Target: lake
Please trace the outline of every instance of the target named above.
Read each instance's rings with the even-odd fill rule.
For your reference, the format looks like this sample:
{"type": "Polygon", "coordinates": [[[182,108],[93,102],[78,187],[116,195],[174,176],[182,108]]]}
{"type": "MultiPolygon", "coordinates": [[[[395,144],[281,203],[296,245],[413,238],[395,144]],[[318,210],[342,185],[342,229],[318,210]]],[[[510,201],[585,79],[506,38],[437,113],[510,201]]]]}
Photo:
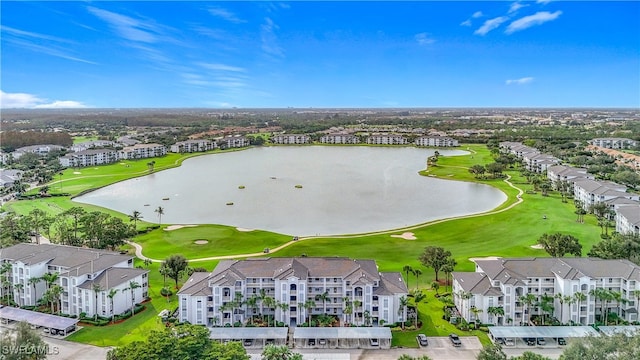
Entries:
{"type": "MultiPolygon", "coordinates": [[[[243,151],[205,155],[186,160],[180,167],[117,183],[78,197],[74,201],[101,206],[127,214],[140,210],[145,221],[158,222],[158,215],[153,211],[161,205],[164,209],[162,224],[222,224],[248,229],[259,229],[297,236],[350,234],[401,228],[433,220],[487,211],[496,207],[508,199],[504,193],[488,185],[439,179],[418,175],[435,150],[410,147],[327,146],[276,146],[247,149],[243,151]]],[[[438,149],[442,156],[463,155],[465,151],[438,149]]]]}

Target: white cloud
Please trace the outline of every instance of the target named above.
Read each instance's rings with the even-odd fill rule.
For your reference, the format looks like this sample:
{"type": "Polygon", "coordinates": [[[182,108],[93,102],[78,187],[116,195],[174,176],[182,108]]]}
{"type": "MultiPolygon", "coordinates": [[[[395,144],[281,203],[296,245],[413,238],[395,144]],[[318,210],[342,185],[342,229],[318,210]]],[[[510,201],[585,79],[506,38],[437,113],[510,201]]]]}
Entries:
{"type": "Polygon", "coordinates": [[[515,2],[510,5],[510,7],[508,13],[511,14],[515,12],[524,7],[530,6],[527,4],[523,4],[519,2],[515,2]]]}
{"type": "Polygon", "coordinates": [[[52,101],[54,102],[44,104],[40,104],[33,107],[36,108],[55,108],[59,109],[64,108],[84,108],[88,107],[80,102],[74,101],[52,101]]]}
{"type": "Polygon", "coordinates": [[[514,79],[509,79],[505,81],[506,85],[513,85],[511,84],[519,85],[523,85],[531,82],[535,79],[532,77],[522,77],[524,78],[514,79]]]}
{"type": "Polygon", "coordinates": [[[7,93],[0,90],[0,108],[86,108],[87,106],[81,102],[73,101],[52,101],[40,98],[32,94],[24,93],[7,93]]]}
{"type": "Polygon", "coordinates": [[[239,67],[224,64],[216,63],[199,63],[197,64],[209,70],[220,71],[241,72],[246,72],[246,69],[239,67]]]}
{"type": "Polygon", "coordinates": [[[537,0],[536,3],[540,4],[545,5],[551,2],[553,0],[537,0]]]}
{"type": "Polygon", "coordinates": [[[158,41],[157,30],[153,24],[127,16],[108,11],[93,7],[87,7],[88,11],[104,21],[117,33],[122,37],[128,40],[147,43],[154,43],[158,41]]]}
{"type": "Polygon", "coordinates": [[[223,19],[229,22],[236,23],[245,23],[246,21],[238,17],[233,13],[225,9],[218,7],[210,7],[209,9],[208,7],[208,12],[212,15],[223,19]]]}
{"type": "Polygon", "coordinates": [[[483,16],[483,13],[480,11],[476,11],[472,16],[472,18],[478,18],[483,16]]]}
{"type": "Polygon", "coordinates": [[[514,21],[509,25],[505,31],[506,34],[509,34],[526,29],[533,26],[540,25],[546,22],[556,20],[562,13],[562,11],[558,11],[551,13],[546,11],[542,11],[535,14],[524,17],[514,21]]]}
{"type": "Polygon", "coordinates": [[[468,19],[459,24],[462,26],[468,26],[468,27],[472,26],[472,23],[470,19],[468,19]]]}
{"type": "Polygon", "coordinates": [[[474,32],[474,34],[483,36],[487,34],[489,32],[495,29],[505,22],[508,21],[509,18],[505,16],[495,18],[491,19],[485,21],[483,25],[474,32]]]}
{"type": "Polygon", "coordinates": [[[275,31],[279,28],[277,24],[275,24],[271,18],[267,17],[265,19],[265,23],[261,25],[261,34],[262,50],[269,55],[277,57],[284,57],[284,53],[282,49],[278,44],[278,39],[275,31]]]}
{"type": "Polygon", "coordinates": [[[428,33],[426,33],[422,32],[424,33],[419,33],[415,35],[415,40],[421,45],[426,45],[434,43],[435,41],[434,39],[430,37],[428,33]]]}

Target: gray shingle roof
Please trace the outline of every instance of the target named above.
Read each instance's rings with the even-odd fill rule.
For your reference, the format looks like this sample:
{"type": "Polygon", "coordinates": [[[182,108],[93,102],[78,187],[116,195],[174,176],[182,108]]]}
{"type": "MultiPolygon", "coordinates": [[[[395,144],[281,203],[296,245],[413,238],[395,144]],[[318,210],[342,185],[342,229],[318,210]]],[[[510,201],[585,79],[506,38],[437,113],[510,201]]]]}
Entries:
{"type": "Polygon", "coordinates": [[[142,274],[150,272],[148,270],[133,268],[124,268],[114,267],[102,272],[99,276],[92,280],[87,280],[77,287],[87,289],[93,289],[93,285],[95,284],[99,285],[101,289],[110,289],[121,284],[127,283],[142,274]]]}

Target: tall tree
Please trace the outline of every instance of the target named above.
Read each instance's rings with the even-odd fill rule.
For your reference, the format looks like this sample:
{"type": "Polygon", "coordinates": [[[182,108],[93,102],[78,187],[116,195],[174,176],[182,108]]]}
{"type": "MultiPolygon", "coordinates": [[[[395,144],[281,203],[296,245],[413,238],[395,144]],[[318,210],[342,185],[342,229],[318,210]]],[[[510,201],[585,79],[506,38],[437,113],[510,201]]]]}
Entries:
{"type": "Polygon", "coordinates": [[[107,295],[108,299],[109,297],[110,305],[110,311],[111,319],[112,323],[114,319],[114,312],[113,314],[114,308],[114,300],[115,296],[119,290],[119,289],[112,288],[107,295]]]}
{"type": "Polygon", "coordinates": [[[186,270],[188,266],[188,261],[184,256],[180,254],[175,254],[177,255],[172,255],[165,259],[164,263],[166,264],[167,272],[167,276],[175,281],[175,288],[178,289],[178,282],[182,272],[186,270]]]}
{"type": "Polygon", "coordinates": [[[553,257],[563,257],[566,253],[579,257],[582,253],[582,246],[578,239],[570,235],[566,235],[558,233],[549,234],[545,233],[538,239],[538,243],[544,248],[547,253],[553,257]]]}
{"type": "Polygon", "coordinates": [[[527,323],[531,318],[531,308],[534,303],[535,305],[535,303],[537,299],[535,295],[530,293],[528,293],[525,295],[520,296],[518,300],[525,304],[527,308],[523,313],[523,320],[525,327],[527,323]],[[525,313],[529,313],[529,319],[525,320],[524,315],[525,313]]]}
{"type": "Polygon", "coordinates": [[[398,315],[400,317],[402,317],[402,329],[404,330],[406,320],[407,320],[405,315],[406,313],[406,309],[408,305],[408,300],[406,296],[402,296],[399,298],[398,315]]]}
{"type": "Polygon", "coordinates": [[[98,294],[103,290],[100,284],[98,283],[93,283],[92,285],[92,289],[94,293],[94,320],[98,321],[97,320],[98,314],[98,294]]]}
{"type": "Polygon", "coordinates": [[[15,360],[45,360],[49,351],[49,345],[45,343],[37,332],[31,329],[29,324],[25,322],[19,322],[16,326],[14,331],[5,330],[1,333],[0,342],[2,346],[2,359],[15,360]]]}
{"type": "Polygon", "coordinates": [[[138,229],[137,228],[137,222],[141,220],[143,217],[141,212],[136,210],[134,210],[130,216],[129,214],[129,220],[134,222],[134,228],[138,229]]]}
{"type": "Polygon", "coordinates": [[[301,354],[292,352],[286,345],[280,345],[268,344],[264,349],[261,355],[261,360],[302,360],[303,358],[301,354]]]}
{"type": "Polygon", "coordinates": [[[413,273],[414,270],[413,269],[410,265],[405,265],[402,270],[405,272],[406,276],[407,286],[408,288],[409,280],[409,273],[413,273]]]}
{"type": "Polygon", "coordinates": [[[128,287],[124,288],[123,291],[128,290],[130,291],[131,297],[131,309],[132,317],[135,313],[135,291],[136,289],[141,287],[141,286],[138,282],[134,281],[130,281],[128,287]]]}
{"type": "Polygon", "coordinates": [[[576,292],[573,296],[575,303],[576,301],[577,307],[577,319],[576,323],[580,324],[581,306],[582,302],[586,301],[587,297],[584,293],[580,292],[576,292]]]}
{"type": "Polygon", "coordinates": [[[162,223],[162,215],[165,215],[164,208],[160,206],[153,211],[157,214],[159,221],[160,226],[162,223]]]}
{"type": "Polygon", "coordinates": [[[438,274],[442,267],[450,261],[451,253],[443,248],[435,246],[427,246],[422,253],[418,259],[425,267],[433,268],[435,273],[435,280],[438,281],[438,274]]]}

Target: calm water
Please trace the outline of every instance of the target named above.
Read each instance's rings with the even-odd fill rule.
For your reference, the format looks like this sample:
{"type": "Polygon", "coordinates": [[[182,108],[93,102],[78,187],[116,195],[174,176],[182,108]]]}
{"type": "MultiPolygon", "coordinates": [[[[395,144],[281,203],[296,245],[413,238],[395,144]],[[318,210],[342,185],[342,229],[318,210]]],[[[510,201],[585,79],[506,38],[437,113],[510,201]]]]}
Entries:
{"type": "MultiPolygon", "coordinates": [[[[185,161],[181,167],[118,183],[76,198],[75,201],[97,205],[130,214],[135,210],[142,212],[144,220],[158,222],[154,209],[161,205],[164,209],[162,224],[222,224],[251,229],[260,229],[299,236],[358,233],[399,228],[436,219],[481,212],[493,209],[506,200],[506,194],[487,185],[435,179],[418,175],[418,171],[425,168],[427,158],[433,154],[432,149],[371,147],[307,146],[303,147],[276,147],[254,148],[243,151],[202,156],[185,161]]],[[[438,150],[443,156],[464,154],[458,150],[438,150]]]]}

